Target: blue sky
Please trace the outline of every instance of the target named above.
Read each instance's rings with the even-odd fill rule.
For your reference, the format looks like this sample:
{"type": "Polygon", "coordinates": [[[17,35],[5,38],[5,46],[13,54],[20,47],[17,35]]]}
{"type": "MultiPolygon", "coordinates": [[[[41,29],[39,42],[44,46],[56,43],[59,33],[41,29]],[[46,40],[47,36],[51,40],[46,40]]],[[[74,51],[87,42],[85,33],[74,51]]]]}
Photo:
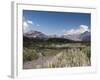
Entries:
{"type": "Polygon", "coordinates": [[[23,26],[25,31],[34,30],[42,32],[46,34],[51,35],[56,34],[61,35],[67,33],[65,34],[69,33],[67,32],[72,33],[76,31],[76,33],[77,33],[81,32],[79,31],[80,29],[82,33],[82,30],[84,33],[84,27],[86,31],[87,30],[90,30],[91,22],[90,24],[91,16],[89,13],[78,13],[62,12],[58,12],[42,11],[27,10],[23,10],[23,20],[24,24],[23,26]]]}

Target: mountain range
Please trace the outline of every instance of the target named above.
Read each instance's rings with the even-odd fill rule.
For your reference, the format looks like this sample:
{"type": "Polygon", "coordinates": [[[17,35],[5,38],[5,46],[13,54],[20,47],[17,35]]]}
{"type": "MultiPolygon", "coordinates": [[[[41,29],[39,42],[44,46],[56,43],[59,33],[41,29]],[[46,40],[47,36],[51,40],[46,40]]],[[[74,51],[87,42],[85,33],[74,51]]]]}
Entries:
{"type": "Polygon", "coordinates": [[[41,32],[37,31],[29,31],[31,32],[24,33],[25,38],[26,37],[33,38],[47,38],[49,37],[41,32]]]}
{"type": "Polygon", "coordinates": [[[31,38],[38,38],[42,39],[55,38],[62,38],[71,40],[76,41],[90,41],[91,37],[91,33],[88,31],[86,31],[80,34],[76,34],[68,35],[63,35],[59,36],[55,35],[47,35],[41,32],[37,31],[32,31],[22,34],[26,37],[31,38]]]}

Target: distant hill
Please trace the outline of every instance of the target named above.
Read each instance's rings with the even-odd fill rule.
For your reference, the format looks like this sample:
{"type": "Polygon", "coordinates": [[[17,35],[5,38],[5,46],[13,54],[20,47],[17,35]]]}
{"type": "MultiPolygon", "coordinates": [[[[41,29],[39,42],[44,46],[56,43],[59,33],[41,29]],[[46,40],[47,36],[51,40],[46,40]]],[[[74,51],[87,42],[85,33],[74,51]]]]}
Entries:
{"type": "Polygon", "coordinates": [[[86,32],[79,34],[66,35],[64,35],[61,37],[68,39],[76,41],[90,41],[91,39],[91,33],[87,31],[86,32]]]}
{"type": "Polygon", "coordinates": [[[32,31],[22,34],[26,37],[33,38],[48,38],[48,36],[41,32],[37,31],[32,31]]]}
{"type": "Polygon", "coordinates": [[[83,41],[90,41],[91,39],[91,33],[87,31],[83,33],[80,35],[80,37],[82,40],[83,41]]]}
{"type": "Polygon", "coordinates": [[[90,32],[86,31],[86,32],[80,34],[66,35],[56,36],[58,35],[47,35],[41,32],[37,31],[31,31],[23,34],[24,38],[25,40],[25,38],[28,39],[28,38],[33,40],[34,41],[35,40],[40,41],[38,40],[42,41],[46,41],[59,42],[69,42],[82,41],[90,41],[91,36],[90,32]]]}

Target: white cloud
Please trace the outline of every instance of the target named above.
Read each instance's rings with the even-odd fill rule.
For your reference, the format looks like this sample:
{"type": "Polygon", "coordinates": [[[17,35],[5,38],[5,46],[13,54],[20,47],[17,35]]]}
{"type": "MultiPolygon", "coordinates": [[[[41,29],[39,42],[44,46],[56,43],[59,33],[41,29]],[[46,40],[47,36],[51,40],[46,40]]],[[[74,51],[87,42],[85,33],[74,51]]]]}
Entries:
{"type": "Polygon", "coordinates": [[[29,20],[24,19],[23,21],[24,33],[29,32],[31,30],[33,30],[33,22],[29,20]]]}
{"type": "Polygon", "coordinates": [[[26,33],[30,31],[34,30],[34,27],[39,27],[40,25],[33,22],[33,21],[25,19],[24,17],[23,20],[23,25],[24,33],[26,33]]]}
{"type": "Polygon", "coordinates": [[[29,20],[26,21],[28,22],[26,23],[33,24],[33,22],[29,20]]]}
{"type": "Polygon", "coordinates": [[[88,27],[89,26],[84,25],[80,25],[79,28],[76,29],[64,30],[64,35],[68,35],[77,34],[85,33],[83,32],[87,31],[89,32],[90,31],[88,27]]]}
{"type": "Polygon", "coordinates": [[[28,27],[27,21],[26,23],[24,20],[23,25],[26,27],[28,27]]]}
{"type": "Polygon", "coordinates": [[[23,23],[24,32],[27,32],[27,30],[29,26],[27,22],[25,20],[23,23]]]}

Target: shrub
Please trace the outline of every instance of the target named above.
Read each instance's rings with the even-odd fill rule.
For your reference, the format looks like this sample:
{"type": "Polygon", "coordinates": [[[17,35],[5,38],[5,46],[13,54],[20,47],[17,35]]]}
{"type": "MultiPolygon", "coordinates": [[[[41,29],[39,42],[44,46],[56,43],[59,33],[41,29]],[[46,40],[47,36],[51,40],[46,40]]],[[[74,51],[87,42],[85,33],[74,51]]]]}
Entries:
{"type": "Polygon", "coordinates": [[[27,61],[31,61],[37,59],[38,59],[38,55],[37,55],[35,50],[26,48],[23,48],[23,62],[27,61]]]}

